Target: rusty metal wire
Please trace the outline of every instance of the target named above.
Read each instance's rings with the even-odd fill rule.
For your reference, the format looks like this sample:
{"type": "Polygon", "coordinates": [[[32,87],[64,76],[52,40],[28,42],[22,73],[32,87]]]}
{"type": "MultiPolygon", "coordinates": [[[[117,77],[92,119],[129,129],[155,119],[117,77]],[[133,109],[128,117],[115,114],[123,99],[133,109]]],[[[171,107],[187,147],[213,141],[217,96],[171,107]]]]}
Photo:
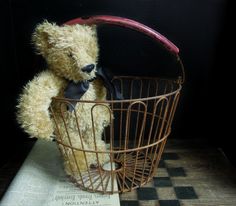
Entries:
{"type": "Polygon", "coordinates": [[[76,101],[77,104],[91,104],[91,117],[93,130],[94,150],[85,149],[81,131],[79,119],[75,111],[72,113],[76,121],[75,127],[77,127],[77,137],[81,144],[81,148],[74,147],[70,137],[70,133],[68,127],[66,106],[71,105],[72,100],[61,98],[54,98],[53,100],[55,107],[51,107],[51,113],[54,118],[56,127],[56,140],[65,159],[69,160],[71,172],[78,178],[71,177],[74,182],[81,188],[88,191],[107,193],[123,192],[130,191],[145,184],[151,180],[157,169],[167,138],[171,131],[171,126],[179,98],[182,84],[184,80],[178,81],[166,79],[121,76],[115,77],[113,81],[120,90],[124,97],[124,100],[113,100],[111,95],[111,100],[101,101],[76,101]],[[106,151],[98,150],[97,144],[94,119],[93,119],[95,107],[103,107],[109,111],[110,117],[110,125],[105,128],[102,137],[109,147],[106,151]],[[110,164],[111,169],[105,170],[100,163],[100,155],[105,153],[108,154],[110,159],[114,164],[110,164]],[[86,172],[82,172],[75,156],[76,151],[83,154],[87,167],[86,172]],[[98,167],[91,167],[86,159],[89,154],[94,154],[98,163],[98,167]],[[72,155],[73,159],[68,157],[72,155]]]}

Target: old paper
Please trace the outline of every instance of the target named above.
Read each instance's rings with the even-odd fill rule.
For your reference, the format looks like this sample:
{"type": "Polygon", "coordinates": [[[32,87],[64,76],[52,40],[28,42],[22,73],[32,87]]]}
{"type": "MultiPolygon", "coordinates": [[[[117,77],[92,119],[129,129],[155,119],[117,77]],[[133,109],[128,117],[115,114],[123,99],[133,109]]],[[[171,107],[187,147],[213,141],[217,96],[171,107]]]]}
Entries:
{"type": "Polygon", "coordinates": [[[0,202],[0,206],[120,206],[119,196],[118,194],[108,195],[104,195],[97,193],[90,193],[81,190],[68,180],[64,171],[63,170],[62,161],[55,142],[47,142],[40,140],[38,140],[19,171],[15,177],[7,191],[0,202]]]}

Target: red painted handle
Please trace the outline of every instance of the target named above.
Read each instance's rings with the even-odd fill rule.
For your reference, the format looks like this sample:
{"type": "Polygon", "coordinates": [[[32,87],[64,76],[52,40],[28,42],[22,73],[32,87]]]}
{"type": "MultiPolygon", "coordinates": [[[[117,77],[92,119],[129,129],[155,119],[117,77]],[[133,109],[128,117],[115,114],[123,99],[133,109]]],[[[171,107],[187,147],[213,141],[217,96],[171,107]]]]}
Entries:
{"type": "Polygon", "coordinates": [[[117,25],[135,30],[145,34],[149,36],[164,46],[167,50],[176,55],[178,55],[179,51],[178,47],[176,46],[170,41],[165,37],[156,31],[146,26],[145,25],[130,19],[120,17],[112,16],[98,15],[100,16],[93,16],[86,18],[76,18],[64,23],[65,24],[69,25],[76,24],[83,24],[90,25],[97,24],[95,25],[102,24],[108,24],[117,25]]]}

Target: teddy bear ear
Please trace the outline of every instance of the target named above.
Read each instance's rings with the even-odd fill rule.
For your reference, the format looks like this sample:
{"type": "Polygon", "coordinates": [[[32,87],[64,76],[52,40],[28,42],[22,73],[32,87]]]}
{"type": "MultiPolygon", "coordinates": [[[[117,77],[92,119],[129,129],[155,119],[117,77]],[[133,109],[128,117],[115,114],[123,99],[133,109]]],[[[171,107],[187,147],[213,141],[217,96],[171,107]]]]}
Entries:
{"type": "Polygon", "coordinates": [[[94,36],[97,36],[97,27],[98,26],[94,25],[89,26],[91,27],[92,33],[94,36]]]}
{"type": "Polygon", "coordinates": [[[57,25],[53,23],[49,23],[48,21],[44,21],[44,22],[36,26],[35,30],[32,36],[32,41],[36,48],[39,54],[40,54],[45,57],[47,54],[48,50],[52,47],[54,43],[53,38],[58,28],[58,26],[57,25]]]}
{"type": "Polygon", "coordinates": [[[93,32],[97,32],[97,25],[92,25],[90,26],[93,32]]]}

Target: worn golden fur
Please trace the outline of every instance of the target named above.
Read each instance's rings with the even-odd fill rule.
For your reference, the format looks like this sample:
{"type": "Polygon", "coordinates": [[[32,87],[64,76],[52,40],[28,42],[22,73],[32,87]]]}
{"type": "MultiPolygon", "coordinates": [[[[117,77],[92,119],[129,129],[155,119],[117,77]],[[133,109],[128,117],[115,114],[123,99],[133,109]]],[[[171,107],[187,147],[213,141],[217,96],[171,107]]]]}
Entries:
{"type": "MultiPolygon", "coordinates": [[[[63,97],[64,90],[67,85],[69,80],[76,82],[93,79],[95,76],[95,69],[90,73],[82,72],[81,68],[92,63],[96,65],[98,56],[98,49],[96,33],[96,28],[82,25],[66,26],[60,27],[54,24],[49,23],[45,21],[41,24],[37,26],[33,35],[33,41],[39,54],[43,56],[47,62],[48,68],[37,75],[25,86],[21,95],[20,95],[17,107],[17,119],[22,128],[31,136],[48,140],[52,139],[55,135],[58,136],[58,132],[49,109],[50,105],[57,112],[57,105],[52,102],[52,98],[58,96],[63,97]]],[[[75,107],[76,112],[72,112],[65,110],[64,115],[65,121],[63,122],[61,116],[55,113],[55,117],[60,133],[61,141],[76,148],[81,149],[82,147],[80,137],[82,140],[84,149],[89,150],[95,150],[94,138],[96,141],[96,146],[98,151],[105,151],[106,147],[105,143],[102,139],[103,128],[110,124],[110,114],[108,105],[96,105],[93,103],[77,103],[75,107]],[[78,122],[80,131],[78,131],[77,124],[78,122]],[[71,142],[67,139],[69,134],[71,142]],[[65,129],[65,122],[68,130],[65,129]],[[92,126],[92,117],[94,124],[92,126]]],[[[96,154],[87,152],[85,156],[80,150],[75,150],[75,159],[71,149],[64,149],[64,147],[60,147],[64,157],[65,169],[68,174],[74,176],[78,175],[78,170],[77,165],[81,171],[87,170],[87,166],[98,164],[96,154]]],[[[106,97],[106,89],[98,79],[90,83],[89,88],[80,100],[104,100],[106,97]]],[[[109,155],[102,153],[98,155],[99,163],[102,164],[109,160],[109,155]]]]}

